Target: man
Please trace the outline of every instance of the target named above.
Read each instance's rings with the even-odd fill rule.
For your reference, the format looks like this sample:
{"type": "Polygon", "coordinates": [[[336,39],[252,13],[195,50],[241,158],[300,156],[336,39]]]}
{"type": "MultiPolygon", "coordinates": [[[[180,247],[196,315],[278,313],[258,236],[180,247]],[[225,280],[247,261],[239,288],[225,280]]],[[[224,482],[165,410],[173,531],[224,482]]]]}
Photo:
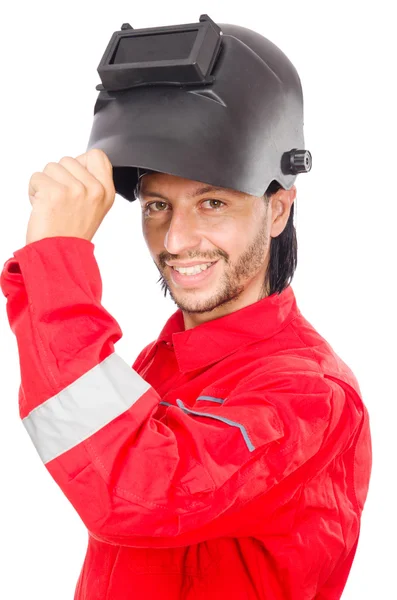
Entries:
{"type": "MultiPolygon", "coordinates": [[[[158,159],[138,170],[132,192],[141,204],[143,234],[164,286],[178,306],[156,339],[141,351],[131,368],[113,349],[122,333],[117,322],[101,305],[102,284],[91,240],[114,201],[116,190],[127,191],[106,152],[94,147],[78,158],[66,157],[32,176],[29,187],[32,209],[25,246],[6,262],[0,279],[10,324],[17,338],[21,367],[20,416],[46,467],[82,519],[89,532],[87,553],[76,588],[75,600],[247,598],[306,600],[334,600],[341,597],[357,548],[362,512],[368,490],[371,467],[371,444],[368,414],[354,374],[299,311],[290,282],[296,263],[296,240],[292,220],[296,187],[270,184],[262,195],[247,192],[247,185],[215,186],[212,177],[193,179],[157,166],[158,159]],[[195,262],[208,267],[195,275],[195,262]]],[[[225,40],[225,57],[234,42],[225,40]]],[[[172,117],[172,95],[166,97],[172,117]]]]}

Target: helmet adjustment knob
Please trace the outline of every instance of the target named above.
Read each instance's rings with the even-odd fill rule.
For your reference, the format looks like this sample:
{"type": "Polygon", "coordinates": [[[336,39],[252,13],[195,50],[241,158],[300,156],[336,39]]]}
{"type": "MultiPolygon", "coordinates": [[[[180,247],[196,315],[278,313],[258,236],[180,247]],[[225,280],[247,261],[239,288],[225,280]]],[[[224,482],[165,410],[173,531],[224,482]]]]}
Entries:
{"type": "Polygon", "coordinates": [[[283,161],[287,171],[292,174],[297,174],[311,171],[312,165],[312,158],[311,154],[308,150],[300,149],[293,149],[287,153],[283,161]]]}

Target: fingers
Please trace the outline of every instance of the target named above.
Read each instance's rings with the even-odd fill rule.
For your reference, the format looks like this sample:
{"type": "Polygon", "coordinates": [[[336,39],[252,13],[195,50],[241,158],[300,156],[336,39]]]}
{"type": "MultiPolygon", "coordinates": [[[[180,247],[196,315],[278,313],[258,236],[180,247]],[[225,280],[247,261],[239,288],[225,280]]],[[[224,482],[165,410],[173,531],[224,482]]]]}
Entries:
{"type": "Polygon", "coordinates": [[[76,157],[76,160],[101,183],[106,192],[106,199],[110,204],[113,203],[115,196],[115,189],[113,179],[113,168],[111,163],[105,152],[99,149],[94,148],[83,154],[76,157]]]}
{"type": "MultiPolygon", "coordinates": [[[[76,161],[70,157],[63,157],[59,163],[53,162],[48,163],[42,172],[47,175],[57,182],[72,190],[77,195],[86,193],[90,186],[95,185],[95,179],[76,161]]],[[[101,191],[104,195],[104,190],[101,191]]]]}
{"type": "MultiPolygon", "coordinates": [[[[78,160],[68,156],[64,156],[59,162],[59,166],[63,166],[64,170],[63,176],[66,178],[68,173],[76,180],[73,184],[78,192],[78,188],[75,182],[77,181],[81,182],[89,195],[95,198],[105,198],[107,191],[99,180],[89,171],[78,160]]],[[[72,180],[70,182],[70,187],[72,187],[72,180]]],[[[61,170],[58,175],[62,176],[61,170]]],[[[64,185],[67,185],[66,180],[64,185]]]]}
{"type": "Polygon", "coordinates": [[[75,158],[65,156],[58,163],[54,162],[48,163],[42,172],[34,173],[29,182],[29,196],[32,200],[38,191],[43,189],[51,191],[51,197],[56,196],[67,188],[73,191],[74,196],[86,195],[96,200],[103,200],[108,206],[114,202],[115,192],[113,180],[113,168],[106,154],[98,149],[93,149],[75,158]],[[51,181],[53,185],[51,190],[51,181]]]}
{"type": "Polygon", "coordinates": [[[48,175],[42,172],[35,172],[31,177],[29,182],[28,191],[29,197],[32,205],[37,192],[38,196],[42,195],[39,193],[45,192],[47,196],[50,189],[51,195],[50,193],[51,199],[56,199],[57,195],[61,196],[62,193],[64,193],[65,186],[48,175]]]}

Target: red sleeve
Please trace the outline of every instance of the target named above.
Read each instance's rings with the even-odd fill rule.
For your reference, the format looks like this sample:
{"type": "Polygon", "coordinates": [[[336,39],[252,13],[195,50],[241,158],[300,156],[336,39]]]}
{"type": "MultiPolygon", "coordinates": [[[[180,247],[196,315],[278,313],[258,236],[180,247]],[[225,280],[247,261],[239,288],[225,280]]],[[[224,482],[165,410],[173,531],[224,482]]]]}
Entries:
{"type": "Polygon", "coordinates": [[[187,407],[181,398],[176,406],[167,406],[152,387],[114,351],[114,344],[123,336],[118,323],[101,304],[102,285],[92,243],[79,238],[55,237],[37,241],[17,251],[6,264],[1,275],[1,288],[7,299],[7,314],[18,345],[21,375],[19,394],[20,416],[47,469],[94,536],[110,543],[138,546],[171,546],[198,542],[208,534],[208,526],[219,523],[216,535],[228,534],[221,526],[220,516],[234,511],[259,495],[266,494],[294,472],[297,484],[300,470],[310,468],[314,472],[342,451],[358,425],[358,414],[348,405],[343,389],[317,371],[310,371],[302,359],[295,358],[294,370],[281,372],[279,367],[263,372],[259,369],[242,381],[222,404],[197,399],[194,406],[187,407]],[[16,261],[22,273],[13,272],[16,261]]]}

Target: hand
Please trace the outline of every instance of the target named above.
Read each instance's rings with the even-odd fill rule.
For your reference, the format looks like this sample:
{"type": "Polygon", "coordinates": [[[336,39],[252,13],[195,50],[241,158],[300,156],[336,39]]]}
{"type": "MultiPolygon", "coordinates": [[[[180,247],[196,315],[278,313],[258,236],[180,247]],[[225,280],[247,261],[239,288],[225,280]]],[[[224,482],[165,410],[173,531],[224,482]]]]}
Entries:
{"type": "Polygon", "coordinates": [[[113,168],[107,155],[101,149],[93,149],[75,158],[66,156],[57,163],[53,162],[48,163],[42,172],[37,172],[33,174],[29,182],[29,198],[33,207],[27,229],[26,244],[48,237],[59,236],[72,236],[91,240],[105,216],[112,206],[115,198],[115,190],[113,180],[113,168]]]}

